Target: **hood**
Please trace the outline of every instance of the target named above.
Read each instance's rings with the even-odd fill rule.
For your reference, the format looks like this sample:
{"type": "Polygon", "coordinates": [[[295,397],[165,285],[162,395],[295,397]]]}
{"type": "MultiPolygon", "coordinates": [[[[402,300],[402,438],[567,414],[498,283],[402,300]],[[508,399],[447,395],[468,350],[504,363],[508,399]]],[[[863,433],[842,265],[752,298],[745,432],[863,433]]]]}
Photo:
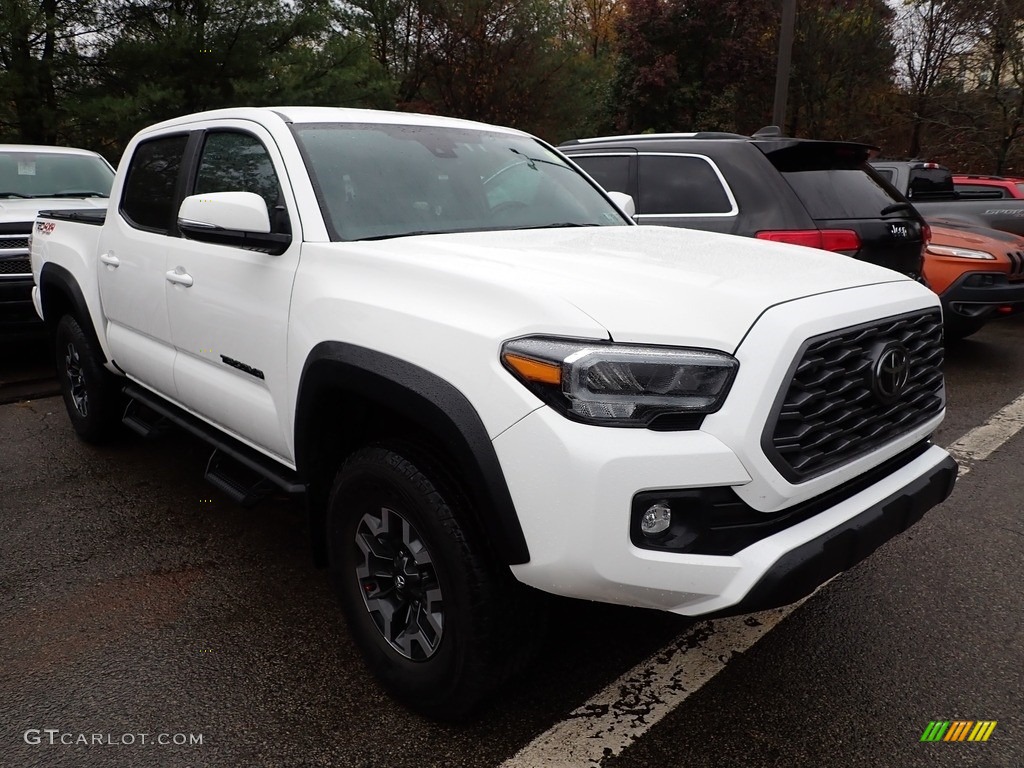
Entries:
{"type": "Polygon", "coordinates": [[[615,341],[684,344],[729,350],[734,349],[761,313],[771,306],[812,295],[880,283],[910,281],[899,273],[822,250],[679,228],[622,226],[529,230],[413,236],[378,241],[335,244],[353,256],[394,263],[383,267],[403,274],[403,281],[420,280],[427,284],[442,271],[479,294],[540,296],[571,303],[606,329],[615,341]]]}
{"type": "Polygon", "coordinates": [[[981,226],[963,221],[939,218],[928,220],[932,233],[929,242],[941,245],[990,246],[994,244],[998,246],[1021,248],[1024,243],[1024,239],[1013,233],[981,226]]]}
{"type": "Polygon", "coordinates": [[[107,208],[109,198],[62,198],[33,198],[29,199],[13,198],[0,198],[0,223],[32,222],[40,210],[67,210],[107,208]]]}

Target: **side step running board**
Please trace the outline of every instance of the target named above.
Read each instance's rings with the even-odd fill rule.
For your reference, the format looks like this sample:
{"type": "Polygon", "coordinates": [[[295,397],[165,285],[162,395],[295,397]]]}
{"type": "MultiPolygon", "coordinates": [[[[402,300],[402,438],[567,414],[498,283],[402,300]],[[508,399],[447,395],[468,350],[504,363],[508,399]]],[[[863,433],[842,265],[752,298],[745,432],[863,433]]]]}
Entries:
{"type": "Polygon", "coordinates": [[[269,479],[235,460],[219,449],[214,449],[208,461],[204,479],[244,507],[251,507],[273,493],[276,489],[269,479]]]}
{"type": "Polygon", "coordinates": [[[162,435],[171,426],[171,422],[164,416],[146,407],[134,399],[129,401],[122,418],[124,425],[144,438],[153,439],[162,435]]]}
{"type": "Polygon", "coordinates": [[[200,419],[133,384],[128,384],[123,391],[130,399],[123,421],[129,428],[147,437],[155,436],[172,424],[204,440],[214,449],[206,468],[206,479],[243,506],[251,506],[277,489],[293,495],[307,491],[307,485],[296,472],[280,465],[268,457],[221,432],[200,419]]]}

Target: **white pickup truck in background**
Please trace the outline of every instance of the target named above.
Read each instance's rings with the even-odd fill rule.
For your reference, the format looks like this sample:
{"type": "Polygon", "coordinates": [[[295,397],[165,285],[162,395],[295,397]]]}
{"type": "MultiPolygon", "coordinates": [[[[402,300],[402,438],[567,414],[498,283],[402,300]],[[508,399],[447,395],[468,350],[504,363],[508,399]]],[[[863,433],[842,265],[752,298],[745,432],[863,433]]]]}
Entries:
{"type": "Polygon", "coordinates": [[[105,208],[115,171],[102,156],[86,150],[48,146],[0,144],[0,340],[4,341],[44,330],[30,300],[33,280],[29,262],[29,237],[36,216],[41,209],[78,208],[105,208]]]}
{"type": "Polygon", "coordinates": [[[548,145],[518,131],[440,117],[329,108],[228,109],[183,117],[151,127],[131,140],[116,175],[109,211],[41,214],[35,225],[32,252],[36,310],[55,330],[58,368],[69,417],[83,440],[102,441],[122,422],[145,435],[173,423],[202,437],[213,447],[207,478],[243,504],[278,489],[306,496],[315,553],[329,566],[352,635],[383,684],[410,707],[437,717],[463,717],[530,658],[538,591],[693,615],[755,610],[796,600],[904,530],[951,492],[957,465],[929,436],[944,416],[941,317],[935,294],[895,272],[818,250],[682,229],[636,226],[595,183],[548,145]]]}

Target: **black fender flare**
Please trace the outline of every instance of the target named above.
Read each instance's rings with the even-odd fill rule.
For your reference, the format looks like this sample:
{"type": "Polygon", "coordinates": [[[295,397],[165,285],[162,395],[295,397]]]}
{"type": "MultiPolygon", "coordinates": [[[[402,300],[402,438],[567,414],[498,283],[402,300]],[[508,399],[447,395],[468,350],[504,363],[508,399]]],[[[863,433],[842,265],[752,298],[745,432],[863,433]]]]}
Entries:
{"type": "Polygon", "coordinates": [[[44,322],[55,327],[61,317],[47,315],[48,297],[54,291],[63,295],[71,306],[72,311],[83,331],[87,334],[92,345],[104,357],[104,362],[108,362],[104,348],[100,342],[93,324],[87,301],[74,275],[64,267],[46,262],[42,267],[39,280],[40,302],[44,315],[44,322]]]}
{"type": "Polygon", "coordinates": [[[348,391],[370,403],[377,403],[426,431],[440,441],[456,463],[455,469],[471,497],[476,523],[497,555],[508,565],[529,562],[529,550],[499,460],[481,418],[469,400],[454,386],[437,375],[404,360],[360,346],[333,341],[318,343],[307,356],[299,385],[295,424],[295,446],[297,470],[306,475],[316,458],[311,455],[318,418],[315,406],[324,392],[335,390],[348,391]]]}

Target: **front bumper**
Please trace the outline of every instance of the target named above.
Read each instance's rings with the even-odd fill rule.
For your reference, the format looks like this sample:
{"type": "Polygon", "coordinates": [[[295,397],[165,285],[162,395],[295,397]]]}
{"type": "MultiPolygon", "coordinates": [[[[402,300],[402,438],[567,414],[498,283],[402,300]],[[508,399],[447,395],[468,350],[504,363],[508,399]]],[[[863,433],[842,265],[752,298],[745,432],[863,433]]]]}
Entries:
{"type": "Polygon", "coordinates": [[[1010,307],[1017,311],[1024,311],[1024,281],[1009,281],[1004,273],[993,272],[970,272],[962,275],[939,296],[945,313],[972,318],[982,318],[990,316],[1000,307],[1010,307]]]}
{"type": "Polygon", "coordinates": [[[808,595],[827,580],[859,563],[890,539],[903,532],[920,520],[929,509],[945,500],[951,494],[959,469],[954,459],[947,455],[943,460],[934,465],[904,488],[873,504],[861,513],[821,535],[791,550],[776,561],[738,603],[722,612],[728,614],[748,613],[788,604],[808,595]]]}
{"type": "Polygon", "coordinates": [[[743,611],[792,601],[810,592],[828,578],[858,562],[949,495],[956,473],[956,464],[941,447],[932,446],[875,483],[808,518],[765,536],[731,555],[657,551],[635,546],[630,540],[630,510],[635,494],[644,491],[726,486],[739,487],[749,483],[751,478],[733,452],[716,438],[702,431],[668,433],[602,428],[569,422],[548,408],[538,409],[494,440],[529,547],[531,561],[511,567],[518,580],[541,590],[571,597],[664,610],[685,615],[743,611]]]}

